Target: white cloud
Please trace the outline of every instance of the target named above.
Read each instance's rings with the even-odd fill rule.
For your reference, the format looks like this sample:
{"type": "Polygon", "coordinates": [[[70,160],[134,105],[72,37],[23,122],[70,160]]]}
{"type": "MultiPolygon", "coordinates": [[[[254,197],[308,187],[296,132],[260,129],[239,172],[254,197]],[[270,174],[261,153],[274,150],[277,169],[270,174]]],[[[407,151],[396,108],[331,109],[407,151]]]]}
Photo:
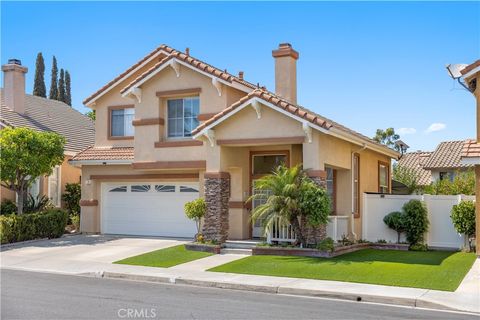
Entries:
{"type": "Polygon", "coordinates": [[[401,135],[413,134],[416,133],[417,130],[414,128],[399,128],[396,130],[396,134],[397,133],[401,135]]]}
{"type": "Polygon", "coordinates": [[[424,131],[427,133],[429,133],[444,130],[446,128],[446,124],[442,123],[433,123],[424,131]]]}

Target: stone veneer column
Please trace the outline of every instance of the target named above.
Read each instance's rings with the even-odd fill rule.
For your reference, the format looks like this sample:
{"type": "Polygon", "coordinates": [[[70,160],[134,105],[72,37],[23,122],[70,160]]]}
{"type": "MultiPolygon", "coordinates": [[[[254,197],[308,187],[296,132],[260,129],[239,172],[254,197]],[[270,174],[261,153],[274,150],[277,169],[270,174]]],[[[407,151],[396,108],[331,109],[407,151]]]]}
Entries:
{"type": "MultiPolygon", "coordinates": [[[[313,227],[307,226],[306,231],[307,243],[316,245],[317,243],[326,238],[327,234],[326,233],[326,225],[321,225],[317,227],[313,227]]],[[[327,177],[326,171],[322,170],[308,170],[307,174],[317,185],[321,187],[326,188],[326,175],[327,177]]]]}
{"type": "Polygon", "coordinates": [[[204,219],[202,232],[206,240],[216,241],[222,243],[226,241],[228,236],[228,228],[229,224],[228,220],[229,210],[230,186],[230,174],[227,172],[205,172],[204,176],[205,192],[204,190],[207,209],[204,219]]]}

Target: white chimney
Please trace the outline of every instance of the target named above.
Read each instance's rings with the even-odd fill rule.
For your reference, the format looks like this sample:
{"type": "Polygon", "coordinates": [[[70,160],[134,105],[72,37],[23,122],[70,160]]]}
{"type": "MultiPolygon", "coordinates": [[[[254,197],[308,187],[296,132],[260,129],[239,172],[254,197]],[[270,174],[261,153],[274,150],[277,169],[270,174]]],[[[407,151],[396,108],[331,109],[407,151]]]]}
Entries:
{"type": "Polygon", "coordinates": [[[12,110],[18,113],[24,114],[25,110],[25,75],[29,69],[21,65],[21,61],[17,59],[9,59],[7,64],[2,66],[2,70],[4,74],[4,95],[5,105],[12,110]]]}
{"type": "Polygon", "coordinates": [[[287,43],[280,43],[278,49],[272,51],[272,55],[275,59],[275,90],[276,94],[295,104],[297,103],[297,92],[296,69],[296,62],[299,57],[299,53],[292,48],[291,44],[287,43]]]}

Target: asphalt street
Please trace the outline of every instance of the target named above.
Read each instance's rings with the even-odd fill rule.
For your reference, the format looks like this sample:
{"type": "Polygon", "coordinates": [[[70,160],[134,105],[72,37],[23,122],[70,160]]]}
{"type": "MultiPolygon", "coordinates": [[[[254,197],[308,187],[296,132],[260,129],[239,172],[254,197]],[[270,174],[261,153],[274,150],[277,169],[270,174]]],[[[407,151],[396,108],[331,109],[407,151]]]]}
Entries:
{"type": "Polygon", "coordinates": [[[1,319],[119,319],[292,319],[296,320],[305,319],[433,319],[478,319],[478,317],[468,314],[456,313],[336,300],[249,292],[222,289],[140,282],[20,271],[2,269],[1,274],[1,319]]]}

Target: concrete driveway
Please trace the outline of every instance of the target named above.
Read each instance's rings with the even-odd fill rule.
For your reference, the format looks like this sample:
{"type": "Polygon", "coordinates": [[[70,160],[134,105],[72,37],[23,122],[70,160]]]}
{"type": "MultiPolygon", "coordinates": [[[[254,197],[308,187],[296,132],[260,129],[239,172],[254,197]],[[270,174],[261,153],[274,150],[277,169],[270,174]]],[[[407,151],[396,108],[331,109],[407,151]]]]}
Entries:
{"type": "Polygon", "coordinates": [[[135,237],[104,235],[76,235],[74,236],[67,236],[57,239],[37,241],[10,246],[2,247],[0,255],[1,260],[0,265],[3,268],[8,268],[35,271],[48,271],[77,274],[90,272],[101,269],[102,266],[109,265],[113,262],[121,259],[151,251],[186,243],[188,239],[177,239],[146,237],[135,237]]]}

